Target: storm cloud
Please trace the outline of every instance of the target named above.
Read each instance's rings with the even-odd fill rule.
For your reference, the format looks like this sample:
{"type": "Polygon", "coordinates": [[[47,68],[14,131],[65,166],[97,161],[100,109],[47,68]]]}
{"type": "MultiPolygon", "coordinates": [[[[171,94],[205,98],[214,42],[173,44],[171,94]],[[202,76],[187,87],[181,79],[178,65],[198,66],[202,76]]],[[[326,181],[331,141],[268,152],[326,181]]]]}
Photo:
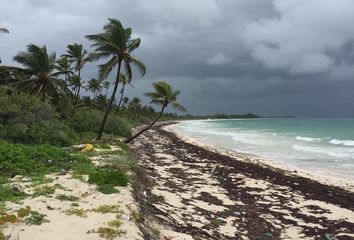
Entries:
{"type": "MultiPolygon", "coordinates": [[[[100,32],[108,17],[118,18],[127,27],[132,27],[134,35],[142,39],[141,47],[133,53],[145,62],[148,68],[147,76],[141,78],[135,73],[134,88],[127,89],[129,96],[138,96],[147,102],[142,93],[151,90],[152,81],[165,80],[182,91],[180,100],[192,114],[202,114],[223,112],[230,113],[240,113],[251,112],[263,115],[330,116],[354,116],[354,27],[354,0],[238,0],[231,1],[213,0],[88,0],[84,2],[65,0],[60,1],[46,0],[2,0],[0,4],[0,25],[9,29],[11,34],[1,34],[0,39],[0,54],[3,64],[8,65],[14,64],[11,58],[19,51],[25,50],[28,43],[44,44],[59,55],[65,51],[66,45],[74,42],[83,43],[86,48],[90,50],[90,43],[85,39],[85,35],[100,32]]],[[[91,62],[84,70],[84,77],[88,79],[97,76],[97,66],[91,62]]]]}

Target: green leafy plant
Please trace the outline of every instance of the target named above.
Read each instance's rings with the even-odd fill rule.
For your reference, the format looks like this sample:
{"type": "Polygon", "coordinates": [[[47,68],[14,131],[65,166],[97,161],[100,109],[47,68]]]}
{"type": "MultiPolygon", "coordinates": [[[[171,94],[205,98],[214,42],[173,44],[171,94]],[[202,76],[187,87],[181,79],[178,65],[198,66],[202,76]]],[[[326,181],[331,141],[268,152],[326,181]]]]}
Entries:
{"type": "Polygon", "coordinates": [[[24,207],[26,208],[21,208],[16,211],[17,213],[18,218],[22,218],[31,214],[32,210],[31,212],[31,207],[29,206],[24,207]]]}
{"type": "Polygon", "coordinates": [[[226,223],[222,220],[218,218],[215,218],[211,220],[211,224],[215,226],[219,226],[224,224],[226,223]]]}
{"type": "Polygon", "coordinates": [[[116,170],[112,170],[103,168],[97,168],[95,172],[89,174],[89,178],[88,182],[90,183],[94,183],[100,186],[110,184],[114,186],[127,186],[128,182],[128,178],[126,174],[116,170]]]}
{"type": "Polygon", "coordinates": [[[4,185],[0,185],[0,201],[11,201],[15,202],[24,199],[27,195],[17,188],[4,185]]]}
{"type": "Polygon", "coordinates": [[[30,216],[26,217],[24,220],[24,222],[28,225],[40,225],[46,222],[49,222],[46,218],[47,215],[39,213],[38,211],[31,211],[30,216]]]}
{"type": "Polygon", "coordinates": [[[108,221],[107,224],[111,227],[119,228],[121,225],[122,224],[120,220],[118,219],[113,219],[115,220],[108,221]]]}
{"type": "Polygon", "coordinates": [[[33,192],[32,197],[45,196],[51,195],[54,194],[56,189],[63,189],[62,185],[56,184],[51,186],[50,185],[46,185],[38,187],[34,189],[34,194],[33,192]]]}
{"type": "Polygon", "coordinates": [[[101,214],[112,213],[121,213],[120,206],[118,205],[100,205],[100,206],[91,210],[91,211],[96,212],[103,213],[101,214]]]}
{"type": "Polygon", "coordinates": [[[0,225],[4,225],[6,223],[14,223],[18,220],[17,216],[13,214],[9,214],[5,212],[3,213],[1,213],[0,216],[0,225]]]}
{"type": "Polygon", "coordinates": [[[0,168],[3,177],[12,177],[17,175],[28,176],[39,176],[43,177],[44,174],[59,171],[66,169],[74,168],[78,164],[91,164],[88,158],[82,155],[72,154],[65,150],[54,146],[46,145],[26,146],[18,144],[12,144],[0,140],[0,168]]]}
{"type": "Polygon", "coordinates": [[[110,240],[112,240],[121,235],[126,233],[125,231],[118,229],[110,227],[99,227],[98,229],[94,229],[87,231],[87,234],[96,233],[100,234],[99,235],[99,237],[104,238],[110,240]]]}
{"type": "Polygon", "coordinates": [[[87,210],[86,210],[79,208],[71,208],[69,209],[65,211],[64,211],[68,216],[75,215],[83,218],[87,218],[87,210]]]}
{"type": "Polygon", "coordinates": [[[105,194],[111,194],[120,192],[118,190],[114,188],[114,185],[109,184],[106,184],[102,185],[98,185],[97,188],[98,191],[105,194]]]}
{"type": "Polygon", "coordinates": [[[62,201],[77,201],[80,199],[77,197],[72,195],[60,194],[61,195],[57,195],[56,198],[62,201]]]}

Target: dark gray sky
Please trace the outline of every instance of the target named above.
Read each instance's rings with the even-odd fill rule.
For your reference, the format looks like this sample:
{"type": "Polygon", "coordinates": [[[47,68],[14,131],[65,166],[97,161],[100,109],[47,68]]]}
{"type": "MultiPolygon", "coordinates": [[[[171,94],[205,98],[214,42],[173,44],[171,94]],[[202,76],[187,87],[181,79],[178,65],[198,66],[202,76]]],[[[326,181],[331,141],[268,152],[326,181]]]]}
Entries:
{"type": "MultiPolygon", "coordinates": [[[[132,27],[134,34],[142,39],[141,47],[133,53],[145,62],[148,68],[147,76],[140,78],[135,73],[134,87],[128,90],[129,95],[142,97],[144,92],[150,91],[152,82],[159,80],[166,80],[181,91],[180,100],[187,108],[189,112],[195,114],[218,113],[240,113],[251,112],[263,115],[332,116],[354,116],[354,0],[239,0],[95,0],[77,1],[71,0],[0,0],[0,26],[7,27],[11,34],[0,34],[0,53],[3,64],[12,65],[12,58],[16,53],[25,49],[27,44],[32,43],[41,45],[45,44],[59,55],[65,51],[66,45],[74,42],[83,43],[86,48],[90,50],[90,44],[83,36],[100,32],[108,17],[118,18],[127,27],[132,27]]],[[[97,68],[93,63],[84,68],[86,79],[97,76],[97,68]]]]}

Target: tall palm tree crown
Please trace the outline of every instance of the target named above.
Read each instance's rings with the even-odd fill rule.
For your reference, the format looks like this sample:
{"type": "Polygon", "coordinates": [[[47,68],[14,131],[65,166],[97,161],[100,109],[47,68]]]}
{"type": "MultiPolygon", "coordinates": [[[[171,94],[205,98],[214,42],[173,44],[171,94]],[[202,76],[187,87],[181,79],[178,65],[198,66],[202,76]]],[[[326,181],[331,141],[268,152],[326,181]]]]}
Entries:
{"type": "Polygon", "coordinates": [[[55,67],[58,71],[62,72],[64,76],[65,82],[67,85],[71,74],[73,74],[72,69],[69,62],[67,57],[66,56],[62,56],[62,57],[58,59],[55,67]]]}
{"type": "Polygon", "coordinates": [[[67,45],[67,53],[62,55],[62,56],[67,58],[69,62],[69,63],[74,65],[74,69],[79,72],[83,67],[85,63],[89,60],[87,50],[84,49],[82,44],[73,43],[75,44],[71,44],[67,45]]]}
{"type": "Polygon", "coordinates": [[[132,79],[132,71],[131,64],[137,67],[137,68],[143,76],[147,70],[143,62],[132,56],[131,53],[140,46],[141,38],[132,38],[132,28],[124,28],[119,20],[110,18],[109,23],[105,25],[101,33],[86,36],[88,39],[94,42],[91,46],[95,48],[95,53],[90,54],[90,59],[96,61],[105,59],[109,59],[106,63],[99,65],[99,80],[101,81],[107,78],[113,69],[117,67],[117,72],[114,86],[112,94],[101,124],[97,139],[101,138],[105,124],[117,91],[121,70],[123,70],[128,79],[132,79]]]}
{"type": "MultiPolygon", "coordinates": [[[[67,53],[62,55],[62,56],[67,58],[70,64],[73,64],[74,66],[75,71],[77,72],[78,80],[81,81],[81,70],[87,61],[89,61],[88,54],[87,50],[84,49],[82,44],[79,44],[75,43],[73,44],[69,44],[67,47],[67,53]]],[[[75,103],[77,103],[79,96],[81,87],[79,86],[78,90],[77,91],[75,99],[75,103]]]]}
{"type": "Polygon", "coordinates": [[[71,75],[68,81],[68,86],[70,86],[72,90],[73,91],[75,96],[77,96],[79,94],[79,90],[82,88],[84,88],[86,91],[86,87],[84,85],[85,82],[80,79],[77,75],[73,75],[72,77],[71,75]]]}
{"type": "Polygon", "coordinates": [[[96,95],[97,93],[102,91],[102,89],[101,82],[96,79],[90,79],[92,80],[88,81],[88,85],[87,87],[92,93],[93,91],[94,96],[94,100],[96,99],[96,95]]]}
{"type": "Polygon", "coordinates": [[[42,100],[44,100],[46,95],[49,95],[57,97],[59,93],[66,92],[67,89],[63,81],[57,78],[57,76],[63,73],[59,71],[55,72],[56,56],[55,52],[48,53],[45,45],[41,47],[33,44],[27,45],[27,51],[19,52],[13,59],[25,67],[19,70],[30,76],[30,78],[25,80],[19,81],[17,83],[18,86],[29,90],[32,95],[38,95],[42,94],[42,100]]]}

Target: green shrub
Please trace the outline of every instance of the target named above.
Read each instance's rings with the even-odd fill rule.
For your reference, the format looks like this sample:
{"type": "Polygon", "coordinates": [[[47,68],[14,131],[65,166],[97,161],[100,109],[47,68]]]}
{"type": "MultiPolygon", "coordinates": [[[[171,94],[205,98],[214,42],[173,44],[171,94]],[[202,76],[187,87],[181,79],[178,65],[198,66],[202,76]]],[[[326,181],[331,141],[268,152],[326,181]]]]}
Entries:
{"type": "Polygon", "coordinates": [[[25,198],[26,194],[22,192],[16,188],[12,188],[8,186],[0,185],[0,202],[5,201],[17,201],[22,199],[25,198]]]}
{"type": "Polygon", "coordinates": [[[127,186],[128,182],[128,178],[126,174],[116,170],[113,170],[101,168],[97,168],[96,172],[89,174],[89,178],[88,182],[90,183],[94,183],[97,185],[106,185],[110,184],[114,186],[127,186]]]}
{"type": "MultiPolygon", "coordinates": [[[[97,133],[101,124],[102,118],[103,116],[101,111],[90,109],[77,109],[76,111],[68,120],[69,125],[77,132],[81,133],[84,132],[92,132],[97,133]]],[[[104,133],[109,134],[120,136],[129,136],[131,133],[131,124],[125,119],[113,114],[110,114],[107,120],[106,127],[105,125],[104,133]]]]}
{"type": "Polygon", "coordinates": [[[118,186],[127,186],[128,182],[128,176],[124,173],[117,170],[113,170],[101,168],[96,168],[95,172],[90,172],[88,182],[92,184],[96,184],[97,186],[97,190],[103,193],[108,194],[115,193],[119,191],[113,187],[118,186]]]}
{"type": "Polygon", "coordinates": [[[0,105],[2,106],[0,109],[0,137],[7,140],[18,143],[31,144],[41,144],[45,143],[54,145],[67,146],[72,144],[79,139],[76,133],[67,125],[65,123],[58,120],[58,115],[50,104],[45,102],[41,102],[37,97],[30,96],[25,94],[20,93],[11,95],[3,94],[0,97],[0,105]]]}
{"type": "Polygon", "coordinates": [[[72,195],[60,194],[56,196],[56,198],[62,201],[77,201],[80,199],[77,197],[72,195]]]}
{"type": "Polygon", "coordinates": [[[85,165],[93,164],[84,156],[71,154],[64,150],[55,146],[45,145],[28,146],[17,144],[8,143],[0,140],[0,170],[3,177],[11,177],[18,175],[36,176],[51,172],[74,168],[78,164],[87,164],[85,165]]]}
{"type": "Polygon", "coordinates": [[[36,211],[31,211],[30,216],[26,217],[24,220],[24,222],[28,225],[40,225],[44,223],[49,222],[46,218],[47,215],[46,214],[42,214],[36,211]]]}
{"type": "Polygon", "coordinates": [[[119,117],[115,115],[110,115],[107,120],[107,121],[104,132],[108,134],[113,134],[118,136],[122,136],[126,137],[131,135],[131,131],[132,127],[129,122],[125,119],[119,117]]]}
{"type": "Polygon", "coordinates": [[[96,138],[97,134],[98,133],[87,131],[82,132],[78,133],[79,137],[81,143],[86,143],[92,141],[96,138]]]}
{"type": "Polygon", "coordinates": [[[114,185],[110,184],[107,184],[103,185],[98,185],[97,188],[98,191],[105,194],[111,194],[120,192],[118,190],[114,188],[114,185]]]}
{"type": "Polygon", "coordinates": [[[75,112],[68,120],[69,125],[77,132],[81,133],[82,132],[97,132],[99,129],[101,121],[102,115],[102,113],[98,111],[94,110],[86,109],[77,109],[75,112]]]}

